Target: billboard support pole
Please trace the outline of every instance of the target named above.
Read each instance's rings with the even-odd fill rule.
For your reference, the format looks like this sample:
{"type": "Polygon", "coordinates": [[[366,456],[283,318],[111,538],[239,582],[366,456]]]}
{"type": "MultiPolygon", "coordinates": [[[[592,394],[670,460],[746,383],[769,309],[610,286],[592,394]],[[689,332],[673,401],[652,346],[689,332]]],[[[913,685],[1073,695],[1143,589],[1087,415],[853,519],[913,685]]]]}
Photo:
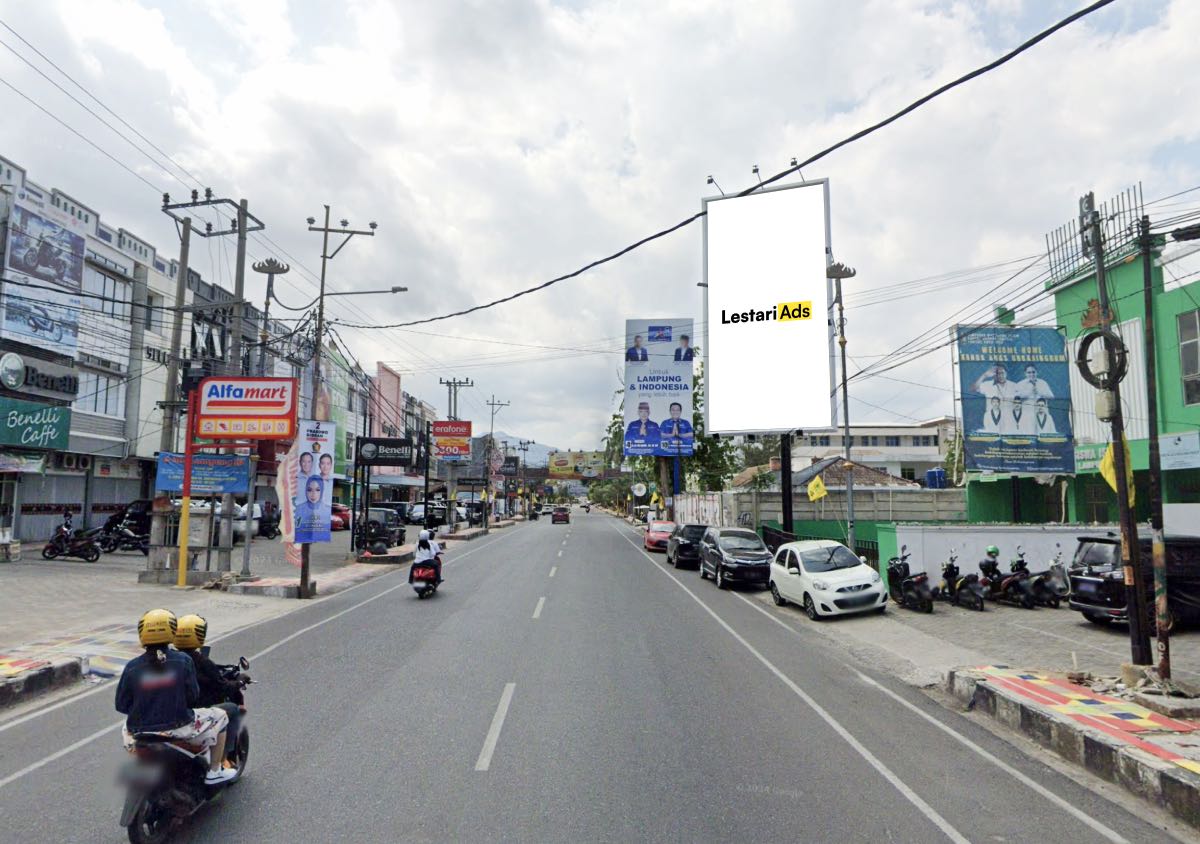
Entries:
{"type": "Polygon", "coordinates": [[[429,489],[430,477],[429,477],[432,448],[432,422],[426,421],[425,439],[426,440],[424,468],[423,515],[423,527],[428,531],[430,518],[430,512],[429,489]]]}
{"type": "MultiPolygon", "coordinates": [[[[1123,417],[1118,378],[1105,385],[1113,394],[1113,413],[1110,423],[1122,541],[1122,555],[1131,647],[1131,662],[1136,665],[1148,665],[1152,663],[1145,613],[1144,584],[1141,577],[1140,552],[1135,513],[1130,505],[1123,417]]],[[[1093,258],[1100,310],[1103,347],[1108,369],[1122,347],[1113,348],[1108,331],[1111,321],[1101,215],[1096,209],[1094,195],[1090,192],[1080,200],[1080,217],[1079,226],[1084,252],[1093,258]]]]}
{"type": "Polygon", "coordinates": [[[1151,530],[1151,545],[1156,619],[1156,644],[1158,659],[1158,674],[1165,681],[1171,677],[1169,640],[1171,631],[1171,622],[1168,604],[1166,563],[1161,482],[1161,457],[1159,441],[1157,396],[1153,282],[1152,264],[1153,250],[1149,216],[1143,215],[1140,222],[1140,235],[1143,270],[1145,367],[1147,392],[1149,495],[1151,530]]]}
{"type": "Polygon", "coordinates": [[[843,417],[844,461],[847,502],[847,546],[857,555],[855,531],[854,498],[854,468],[851,458],[851,441],[848,398],[848,383],[844,307],[844,300],[842,288],[842,279],[855,277],[856,270],[839,263],[829,265],[826,277],[836,279],[836,303],[838,307],[838,343],[840,347],[841,363],[841,384],[843,417]]]}
{"type": "Polygon", "coordinates": [[[179,526],[179,536],[177,588],[186,588],[190,518],[192,461],[193,457],[193,439],[196,402],[196,390],[188,393],[188,402],[182,484],[181,489],[181,510],[179,526]]]}
{"type": "Polygon", "coordinates": [[[782,526],[784,531],[790,534],[794,534],[794,505],[792,491],[792,435],[790,432],[780,435],[780,482],[782,513],[782,526]]]}
{"type": "Polygon", "coordinates": [[[257,454],[251,454],[248,459],[249,478],[246,511],[246,535],[244,539],[243,555],[241,573],[241,577],[248,577],[252,574],[250,564],[251,558],[251,543],[256,532],[252,530],[254,523],[253,516],[256,499],[257,462],[259,458],[257,454]]]}

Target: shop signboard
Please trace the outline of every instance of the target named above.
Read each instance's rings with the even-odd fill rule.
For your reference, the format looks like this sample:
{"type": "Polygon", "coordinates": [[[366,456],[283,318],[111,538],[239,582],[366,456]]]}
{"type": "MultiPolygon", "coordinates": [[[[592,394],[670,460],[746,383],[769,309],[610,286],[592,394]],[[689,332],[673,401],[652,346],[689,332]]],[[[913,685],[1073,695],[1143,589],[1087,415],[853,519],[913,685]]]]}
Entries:
{"type": "Polygon", "coordinates": [[[566,451],[564,452],[552,452],[548,457],[548,476],[556,480],[583,479],[594,479],[602,477],[605,467],[605,456],[603,452],[566,451]]]}
{"type": "Polygon", "coordinates": [[[961,325],[956,327],[964,437],[965,464],[968,471],[989,471],[1006,475],[1024,473],[1051,474],[1074,474],[1076,470],[1074,440],[1072,435],[1069,366],[1065,338],[1057,328],[1041,326],[961,325]]]}
{"type": "Polygon", "coordinates": [[[469,461],[471,454],[471,442],[472,422],[457,420],[445,420],[432,422],[432,432],[434,443],[434,456],[438,459],[453,462],[469,461]]]}
{"type": "MultiPolygon", "coordinates": [[[[79,379],[73,367],[52,361],[33,357],[29,355],[5,350],[0,353],[0,383],[5,389],[27,395],[70,401],[74,400],[78,392],[79,379]]],[[[6,344],[0,343],[0,350],[6,344]]]]}
{"type": "Polygon", "coordinates": [[[519,471],[519,458],[516,456],[508,456],[504,458],[501,470],[501,474],[508,477],[515,477],[519,471]]]}
{"type": "MultiPolygon", "coordinates": [[[[249,458],[233,454],[194,454],[192,458],[191,491],[192,495],[244,494],[248,492],[249,458]]],[[[155,486],[157,491],[181,493],[183,484],[184,462],[183,453],[159,453],[155,486]]]]}
{"type": "Polygon", "coordinates": [[[1200,431],[1195,430],[1178,434],[1164,434],[1160,438],[1161,469],[1166,470],[1191,469],[1200,468],[1200,431]]]}
{"type": "Polygon", "coordinates": [[[292,439],[296,435],[297,383],[293,378],[216,377],[203,378],[199,385],[197,435],[207,439],[237,439],[241,440],[292,439]]]}
{"type": "Polygon", "coordinates": [[[86,234],[86,223],[51,205],[44,196],[29,190],[17,190],[10,205],[3,269],[6,280],[0,307],[3,317],[0,322],[7,337],[57,353],[73,357],[77,348],[86,234]]]}
{"type": "Polygon", "coordinates": [[[413,462],[413,442],[411,438],[360,438],[357,441],[356,457],[358,465],[365,466],[387,466],[410,467],[413,462]]]}
{"type": "Polygon", "coordinates": [[[66,450],[68,446],[71,418],[71,408],[55,406],[4,397],[0,397],[0,445],[17,446],[40,449],[66,450]]]}
{"type": "Polygon", "coordinates": [[[624,414],[624,455],[691,456],[694,450],[693,409],[693,324],[690,318],[627,319],[626,332],[624,414]]]}

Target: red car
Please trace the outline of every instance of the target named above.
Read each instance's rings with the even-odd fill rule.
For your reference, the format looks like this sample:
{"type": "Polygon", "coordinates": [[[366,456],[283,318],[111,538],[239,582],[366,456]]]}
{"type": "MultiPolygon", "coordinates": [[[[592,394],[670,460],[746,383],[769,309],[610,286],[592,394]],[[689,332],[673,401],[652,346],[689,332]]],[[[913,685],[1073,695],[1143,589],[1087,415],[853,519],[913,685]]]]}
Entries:
{"type": "Polygon", "coordinates": [[[646,550],[657,551],[666,551],[669,538],[676,527],[675,522],[665,521],[650,521],[647,526],[644,537],[644,546],[646,550]]]}
{"type": "Polygon", "coordinates": [[[570,523],[570,512],[568,508],[559,506],[561,507],[555,507],[552,513],[552,524],[559,523],[570,523]]]}
{"type": "Polygon", "coordinates": [[[331,530],[335,531],[348,529],[351,521],[351,511],[350,507],[344,504],[332,503],[331,530]]]}

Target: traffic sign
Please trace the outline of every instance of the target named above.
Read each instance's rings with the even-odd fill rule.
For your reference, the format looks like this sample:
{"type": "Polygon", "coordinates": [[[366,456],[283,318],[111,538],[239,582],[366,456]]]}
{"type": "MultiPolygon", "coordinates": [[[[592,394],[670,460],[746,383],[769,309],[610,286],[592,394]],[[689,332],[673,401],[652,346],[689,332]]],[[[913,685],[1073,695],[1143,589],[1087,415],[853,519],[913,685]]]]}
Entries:
{"type": "Polygon", "coordinates": [[[289,439],[295,437],[298,388],[295,378],[218,377],[203,378],[198,388],[196,434],[202,438],[252,440],[289,439]]]}

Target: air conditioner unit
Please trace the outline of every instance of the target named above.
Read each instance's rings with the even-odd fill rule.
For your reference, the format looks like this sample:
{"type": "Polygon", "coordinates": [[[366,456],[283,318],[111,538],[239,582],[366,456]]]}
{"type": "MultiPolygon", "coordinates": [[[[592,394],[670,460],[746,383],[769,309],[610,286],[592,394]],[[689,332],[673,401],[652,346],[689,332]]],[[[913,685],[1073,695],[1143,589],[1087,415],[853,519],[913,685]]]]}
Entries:
{"type": "Polygon", "coordinates": [[[71,453],[61,453],[59,456],[59,463],[61,468],[73,470],[77,468],[77,462],[76,455],[71,453]]]}
{"type": "Polygon", "coordinates": [[[90,455],[79,455],[76,459],[76,464],[79,470],[88,471],[92,468],[93,462],[93,457],[90,455]]]}

